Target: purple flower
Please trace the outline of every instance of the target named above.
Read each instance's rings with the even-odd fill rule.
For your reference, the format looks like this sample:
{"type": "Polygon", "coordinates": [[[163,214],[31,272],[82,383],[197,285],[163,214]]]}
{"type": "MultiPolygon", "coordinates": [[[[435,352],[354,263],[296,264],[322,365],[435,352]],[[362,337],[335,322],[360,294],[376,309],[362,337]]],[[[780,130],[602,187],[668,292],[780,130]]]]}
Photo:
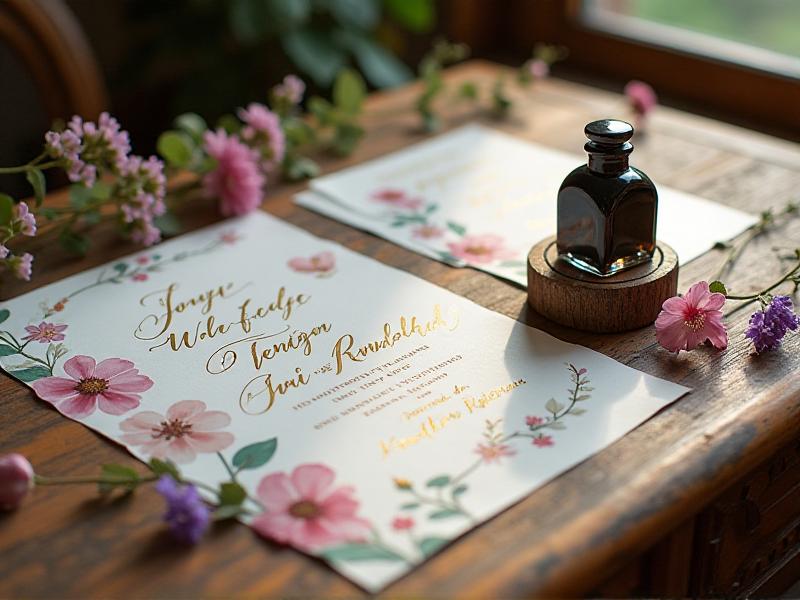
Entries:
{"type": "Polygon", "coordinates": [[[15,230],[27,236],[35,236],[37,229],[35,216],[31,213],[27,205],[24,201],[16,204],[13,209],[13,226],[15,230]]]}
{"type": "Polygon", "coordinates": [[[258,150],[261,156],[265,170],[269,171],[282,161],[285,153],[285,137],[280,122],[279,116],[260,103],[250,103],[246,109],[239,109],[238,114],[245,124],[241,134],[243,139],[258,150]]]}
{"type": "Polygon", "coordinates": [[[14,256],[7,261],[17,278],[22,280],[29,281],[32,273],[32,266],[33,256],[29,253],[25,253],[21,256],[14,256]]]}
{"type": "Polygon", "coordinates": [[[752,340],[757,354],[766,350],[773,350],[779,347],[788,330],[797,330],[800,324],[800,320],[793,310],[792,300],[788,296],[775,296],[764,310],[758,311],[751,316],[745,336],[752,340]]]}
{"type": "Polygon", "coordinates": [[[276,99],[286,99],[292,104],[298,104],[302,99],[306,87],[303,81],[296,76],[291,74],[284,77],[282,83],[275,86],[272,91],[273,95],[276,99]]]}
{"type": "Polygon", "coordinates": [[[153,222],[156,217],[163,215],[166,210],[164,200],[166,189],[166,178],[163,172],[164,167],[163,162],[152,156],[146,160],[139,156],[130,155],[121,167],[116,194],[122,200],[121,209],[128,233],[134,241],[145,246],[153,245],[161,240],[161,233],[153,222]]]}
{"type": "Polygon", "coordinates": [[[0,245],[0,259],[4,259],[9,255],[9,251],[8,248],[1,244],[0,245]]]}
{"type": "Polygon", "coordinates": [[[200,497],[194,485],[180,485],[169,475],[163,475],[156,484],[155,488],[167,502],[167,511],[164,516],[164,520],[169,526],[173,537],[181,542],[189,544],[197,544],[208,528],[210,520],[210,510],[200,497]]]}

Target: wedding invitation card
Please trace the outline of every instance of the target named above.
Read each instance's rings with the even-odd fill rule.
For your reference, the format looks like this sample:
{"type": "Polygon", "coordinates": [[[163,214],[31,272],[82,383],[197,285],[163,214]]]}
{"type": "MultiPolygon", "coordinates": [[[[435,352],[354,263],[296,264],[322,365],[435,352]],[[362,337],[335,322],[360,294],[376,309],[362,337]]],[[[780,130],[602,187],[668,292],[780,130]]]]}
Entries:
{"type": "Polygon", "coordinates": [[[260,502],[260,510],[244,519],[262,536],[321,558],[368,591],[377,591],[463,534],[608,445],[687,392],[687,388],[646,375],[589,349],[565,343],[420,279],[313,236],[259,212],[188,234],[143,252],[76,275],[4,303],[0,309],[0,364],[7,373],[30,386],[43,402],[122,445],[142,461],[158,458],[176,463],[189,478],[214,486],[229,479],[226,464],[236,469],[238,481],[260,502]]]}
{"type": "MultiPolygon", "coordinates": [[[[556,200],[559,187],[567,174],[587,160],[585,156],[570,155],[525,141],[479,125],[469,125],[371,161],[313,180],[309,190],[296,196],[297,204],[380,236],[412,250],[455,266],[471,266],[526,286],[526,256],[532,245],[556,231],[556,200]]],[[[658,238],[673,247],[683,264],[707,251],[716,240],[708,237],[708,223],[714,222],[714,234],[720,240],[729,240],[757,221],[757,217],[658,184],[659,204],[657,230],[658,238]]]]}

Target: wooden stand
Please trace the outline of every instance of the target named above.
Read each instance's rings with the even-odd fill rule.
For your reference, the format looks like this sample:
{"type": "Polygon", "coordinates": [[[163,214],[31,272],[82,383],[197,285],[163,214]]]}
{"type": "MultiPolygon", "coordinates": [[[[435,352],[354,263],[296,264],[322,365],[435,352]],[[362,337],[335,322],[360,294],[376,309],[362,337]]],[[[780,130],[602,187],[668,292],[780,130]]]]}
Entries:
{"type": "Polygon", "coordinates": [[[664,301],[677,294],[678,272],[678,258],[674,250],[664,243],[658,242],[656,251],[652,261],[606,278],[601,278],[585,273],[558,259],[554,236],[541,241],[532,248],[528,257],[528,302],[533,309],[554,322],[577,329],[601,333],[627,331],[644,327],[654,322],[664,301]]]}

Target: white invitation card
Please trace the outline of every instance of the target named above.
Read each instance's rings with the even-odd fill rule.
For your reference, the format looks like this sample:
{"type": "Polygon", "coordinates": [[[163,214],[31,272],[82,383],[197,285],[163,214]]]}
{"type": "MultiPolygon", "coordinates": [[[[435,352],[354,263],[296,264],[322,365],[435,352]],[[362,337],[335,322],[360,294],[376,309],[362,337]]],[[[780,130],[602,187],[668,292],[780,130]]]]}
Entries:
{"type": "MultiPolygon", "coordinates": [[[[407,248],[458,267],[470,266],[526,286],[526,264],[528,251],[538,241],[555,233],[558,189],[566,175],[586,161],[586,157],[568,154],[521,140],[481,125],[468,125],[380,158],[313,180],[310,189],[295,196],[298,204],[380,236],[407,248]]],[[[758,220],[755,216],[657,184],[659,198],[657,237],[674,248],[683,264],[708,250],[715,241],[708,238],[708,223],[714,222],[714,234],[720,240],[731,239],[758,220]]],[[[636,163],[634,150],[632,164],[636,163]]]]}
{"type": "Polygon", "coordinates": [[[45,403],[124,446],[141,461],[156,458],[175,462],[187,477],[214,486],[229,479],[226,463],[261,507],[245,519],[263,537],[319,557],[368,591],[377,591],[461,535],[610,444],[689,390],[627,367],[599,353],[558,340],[425,281],[318,238],[261,212],[203,229],[20,296],[0,306],[0,364],[7,373],[30,386],[45,403]]]}

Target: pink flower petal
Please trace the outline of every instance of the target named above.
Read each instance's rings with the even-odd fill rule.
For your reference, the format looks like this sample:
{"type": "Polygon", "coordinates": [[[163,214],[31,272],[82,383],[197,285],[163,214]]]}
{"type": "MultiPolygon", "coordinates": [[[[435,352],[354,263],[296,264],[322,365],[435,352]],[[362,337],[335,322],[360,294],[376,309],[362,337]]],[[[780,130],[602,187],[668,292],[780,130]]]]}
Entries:
{"type": "Polygon", "coordinates": [[[126,445],[145,446],[151,444],[155,439],[151,433],[142,431],[137,433],[126,433],[119,436],[119,440],[126,445]]]}
{"type": "Polygon", "coordinates": [[[670,314],[679,315],[683,319],[686,311],[689,307],[689,305],[685,299],[675,296],[665,301],[662,306],[662,310],[670,314]]]}
{"type": "Polygon", "coordinates": [[[299,520],[284,512],[277,512],[275,513],[265,513],[258,517],[253,521],[251,526],[262,536],[280,543],[288,543],[294,536],[294,531],[302,526],[299,520]]]}
{"type": "Polygon", "coordinates": [[[354,489],[349,486],[344,486],[338,488],[324,499],[321,503],[324,515],[329,518],[338,518],[351,517],[355,515],[358,509],[359,503],[353,497],[354,489]]]}
{"type": "Polygon", "coordinates": [[[193,417],[205,411],[206,405],[204,402],[196,400],[183,400],[172,405],[168,410],[166,415],[169,420],[178,419],[184,421],[189,421],[193,422],[193,417]]]}
{"type": "Polygon", "coordinates": [[[115,391],[124,392],[143,392],[149,389],[153,386],[153,382],[149,377],[139,374],[138,369],[133,369],[114,377],[109,382],[109,388],[115,391]]]}
{"type": "Polygon", "coordinates": [[[140,398],[137,394],[118,393],[109,389],[101,393],[98,398],[98,405],[100,410],[107,414],[116,415],[120,415],[138,407],[140,403],[140,398]]]}
{"type": "Polygon", "coordinates": [[[354,516],[332,519],[324,517],[320,519],[321,525],[326,528],[332,541],[338,543],[360,541],[368,537],[371,530],[370,524],[367,520],[354,516]]]}
{"type": "Polygon", "coordinates": [[[704,300],[698,308],[699,308],[705,311],[709,311],[720,310],[723,306],[726,300],[725,296],[723,294],[714,292],[716,293],[710,293],[704,300]]]}
{"type": "Polygon", "coordinates": [[[185,464],[194,461],[196,457],[196,453],[193,447],[185,438],[173,438],[168,444],[164,458],[168,458],[178,464],[185,464]]]}
{"type": "Polygon", "coordinates": [[[134,368],[134,363],[128,360],[116,358],[109,358],[102,361],[96,366],[93,376],[101,379],[110,380],[114,377],[130,370],[134,368]]]}
{"type": "Polygon", "coordinates": [[[97,396],[80,394],[60,402],[56,407],[64,414],[73,418],[82,418],[91,415],[95,410],[97,400],[97,396]]]}
{"type": "Polygon", "coordinates": [[[299,272],[313,272],[315,269],[310,259],[305,258],[301,257],[296,257],[289,260],[287,264],[293,270],[299,272]]]}
{"type": "Polygon", "coordinates": [[[691,286],[684,296],[686,303],[692,306],[698,307],[700,302],[709,294],[709,284],[704,281],[700,281],[691,286]]]}
{"type": "Polygon", "coordinates": [[[39,397],[50,402],[57,402],[64,399],[79,394],[75,388],[77,383],[76,380],[59,377],[47,377],[32,382],[31,386],[39,397]]]}
{"type": "Polygon", "coordinates": [[[204,411],[192,417],[191,421],[193,431],[207,432],[223,428],[227,426],[231,423],[231,418],[228,413],[221,411],[204,411]]]}
{"type": "Polygon", "coordinates": [[[297,491],[302,498],[312,500],[321,501],[325,492],[329,489],[335,479],[335,474],[333,470],[326,466],[321,464],[306,464],[296,467],[291,475],[291,481],[297,491]]]}
{"type": "Polygon", "coordinates": [[[205,453],[217,452],[227,448],[233,444],[235,438],[230,432],[196,432],[194,431],[187,435],[188,442],[196,452],[205,453]]]}
{"type": "Polygon", "coordinates": [[[83,355],[76,355],[65,362],[63,367],[65,372],[71,377],[76,380],[86,379],[92,377],[95,371],[96,361],[91,357],[83,355]]]}
{"type": "Polygon", "coordinates": [[[152,411],[142,411],[124,420],[120,424],[120,430],[130,432],[146,431],[150,432],[154,428],[160,427],[160,423],[165,420],[164,416],[159,413],[152,411]]]}
{"type": "Polygon", "coordinates": [[[264,506],[267,512],[278,512],[287,510],[292,503],[299,499],[299,497],[289,477],[286,473],[280,472],[265,476],[258,485],[257,492],[258,497],[264,506]]]}

